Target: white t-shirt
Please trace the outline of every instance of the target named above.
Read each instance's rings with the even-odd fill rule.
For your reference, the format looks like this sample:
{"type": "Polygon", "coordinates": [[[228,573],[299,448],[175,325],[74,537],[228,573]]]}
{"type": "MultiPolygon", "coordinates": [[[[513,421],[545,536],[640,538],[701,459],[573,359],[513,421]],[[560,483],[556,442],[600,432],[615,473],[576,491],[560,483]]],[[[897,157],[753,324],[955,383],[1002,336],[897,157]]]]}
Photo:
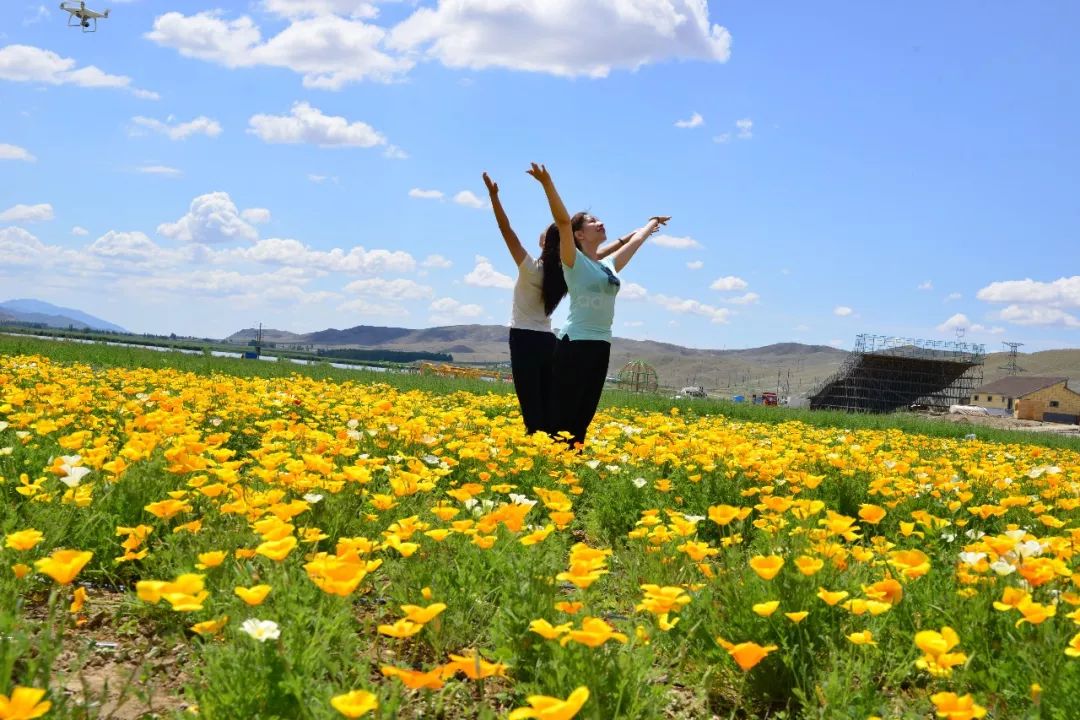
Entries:
{"type": "Polygon", "coordinates": [[[551,333],[551,320],[545,313],[542,292],[542,280],[543,276],[542,263],[527,253],[518,267],[518,276],[513,293],[513,303],[510,327],[551,333]]]}

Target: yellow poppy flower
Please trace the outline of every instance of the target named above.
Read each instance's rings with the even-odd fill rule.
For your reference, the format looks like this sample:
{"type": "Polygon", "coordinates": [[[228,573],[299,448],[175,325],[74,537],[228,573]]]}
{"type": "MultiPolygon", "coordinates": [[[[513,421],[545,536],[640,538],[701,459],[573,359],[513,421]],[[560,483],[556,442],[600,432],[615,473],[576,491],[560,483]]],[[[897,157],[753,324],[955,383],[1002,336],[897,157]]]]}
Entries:
{"type": "Polygon", "coordinates": [[[272,589],[271,585],[261,584],[249,587],[238,586],[234,588],[234,594],[241,598],[248,606],[258,606],[263,602],[272,589]]]}
{"type": "Polygon", "coordinates": [[[524,707],[513,710],[508,716],[508,720],[525,720],[529,718],[535,718],[541,720],[569,720],[578,713],[589,697],[589,691],[587,687],[582,686],[575,689],[566,700],[540,695],[526,697],[530,707],[524,707]]]}
{"type": "Polygon", "coordinates": [[[362,690],[355,690],[344,694],[335,696],[331,700],[332,707],[347,718],[358,718],[371,712],[379,707],[377,696],[370,692],[362,690]]]}
{"type": "Polygon", "coordinates": [[[93,552],[89,551],[63,550],[56,550],[48,557],[35,561],[34,566],[40,572],[47,575],[60,585],[70,584],[83,568],[93,557],[93,552]]]}

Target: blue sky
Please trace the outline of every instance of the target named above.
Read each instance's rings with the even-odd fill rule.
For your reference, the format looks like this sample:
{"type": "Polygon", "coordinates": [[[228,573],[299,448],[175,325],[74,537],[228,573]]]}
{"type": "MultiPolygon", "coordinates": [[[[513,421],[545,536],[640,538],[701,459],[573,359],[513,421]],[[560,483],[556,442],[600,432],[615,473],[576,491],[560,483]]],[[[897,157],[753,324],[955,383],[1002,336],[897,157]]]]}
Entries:
{"type": "Polygon", "coordinates": [[[136,331],[222,336],[256,324],[298,332],[366,325],[416,326],[507,322],[514,269],[493,221],[480,175],[486,169],[497,182],[513,225],[530,249],[550,218],[540,187],[523,172],[531,161],[547,163],[568,206],[594,212],[614,237],[661,213],[674,216],[664,236],[653,236],[625,270],[614,333],[714,349],[794,341],[850,347],[860,331],[916,337],[982,342],[995,352],[1003,340],[1023,342],[1025,351],[1077,346],[1080,335],[1080,289],[1075,243],[1080,227],[1080,145],[1074,139],[1080,96],[1075,39],[1080,7],[1070,3],[808,3],[783,5],[695,0],[310,0],[116,2],[96,34],[81,34],[54,6],[13,0],[0,36],[0,299],[31,297],[81,309],[136,331]]]}

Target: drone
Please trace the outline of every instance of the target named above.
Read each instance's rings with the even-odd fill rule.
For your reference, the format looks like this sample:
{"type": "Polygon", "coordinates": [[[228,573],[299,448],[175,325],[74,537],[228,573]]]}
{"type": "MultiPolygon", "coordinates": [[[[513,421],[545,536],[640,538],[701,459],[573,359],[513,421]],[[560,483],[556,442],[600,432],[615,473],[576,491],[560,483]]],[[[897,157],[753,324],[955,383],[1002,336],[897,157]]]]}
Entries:
{"type": "Polygon", "coordinates": [[[86,4],[82,1],[76,2],[67,0],[60,3],[60,9],[69,13],[67,26],[72,27],[81,26],[83,32],[97,32],[97,20],[100,18],[108,18],[111,11],[107,9],[102,13],[86,8],[86,4]]]}

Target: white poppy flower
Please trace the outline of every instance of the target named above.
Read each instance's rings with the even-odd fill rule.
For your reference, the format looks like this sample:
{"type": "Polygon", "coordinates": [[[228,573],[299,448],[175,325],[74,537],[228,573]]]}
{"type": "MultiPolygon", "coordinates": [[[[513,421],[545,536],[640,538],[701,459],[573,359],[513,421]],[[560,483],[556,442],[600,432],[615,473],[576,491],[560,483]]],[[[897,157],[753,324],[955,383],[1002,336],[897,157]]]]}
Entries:
{"type": "Polygon", "coordinates": [[[280,628],[276,622],[269,620],[260,620],[252,618],[245,621],[241,626],[241,630],[253,638],[261,642],[268,640],[274,640],[280,638],[280,628]]]}
{"type": "Polygon", "coordinates": [[[1008,575],[1016,571],[1015,567],[1009,563],[1003,560],[997,560],[989,566],[996,573],[1001,576],[1008,575]]]}

